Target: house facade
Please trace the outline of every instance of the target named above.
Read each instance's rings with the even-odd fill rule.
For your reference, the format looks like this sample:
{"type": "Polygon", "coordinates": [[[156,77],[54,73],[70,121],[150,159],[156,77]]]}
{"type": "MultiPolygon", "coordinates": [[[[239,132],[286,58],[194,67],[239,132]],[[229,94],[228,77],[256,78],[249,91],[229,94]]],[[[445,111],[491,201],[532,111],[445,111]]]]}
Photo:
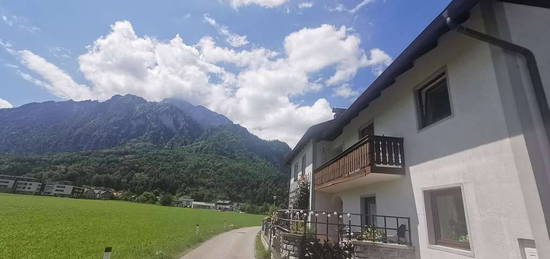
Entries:
{"type": "Polygon", "coordinates": [[[550,220],[550,148],[546,112],[550,90],[550,33],[545,33],[545,26],[550,25],[550,6],[542,1],[455,0],[419,35],[346,111],[335,113],[335,119],[311,127],[297,144],[287,162],[291,166],[290,195],[291,204],[300,176],[311,184],[310,210],[343,213],[345,221],[346,213],[361,215],[357,217],[349,216],[350,225],[368,225],[393,224],[396,233],[401,226],[411,234],[406,238],[417,258],[550,258],[549,224],[550,220]],[[463,33],[462,27],[528,48],[536,58],[542,86],[538,88],[523,54],[463,33]],[[384,215],[409,220],[393,223],[384,215]]]}
{"type": "Polygon", "coordinates": [[[5,192],[25,193],[28,194],[35,194],[40,192],[42,185],[40,181],[34,178],[30,177],[17,176],[5,175],[0,175],[0,191],[5,192]]]}
{"type": "MultiPolygon", "coordinates": [[[[42,193],[44,195],[59,196],[68,197],[72,195],[73,193],[73,189],[75,188],[70,181],[53,181],[55,182],[50,182],[46,183],[44,189],[42,193]]],[[[78,187],[78,192],[82,194],[83,190],[82,188],[82,192],[80,192],[81,187],[78,187]]]]}
{"type": "Polygon", "coordinates": [[[15,182],[16,177],[15,176],[5,175],[0,175],[0,190],[4,192],[9,192],[13,191],[13,187],[15,182]]]}

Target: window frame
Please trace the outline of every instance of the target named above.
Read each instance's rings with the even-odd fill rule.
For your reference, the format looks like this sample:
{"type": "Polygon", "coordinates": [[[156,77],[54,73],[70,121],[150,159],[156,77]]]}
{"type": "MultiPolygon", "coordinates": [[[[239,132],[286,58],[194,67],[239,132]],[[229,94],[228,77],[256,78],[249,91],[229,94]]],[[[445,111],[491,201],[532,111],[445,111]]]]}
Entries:
{"type": "Polygon", "coordinates": [[[451,90],[448,78],[448,75],[445,69],[441,69],[434,73],[416,87],[414,89],[414,96],[416,104],[418,129],[421,130],[429,127],[451,118],[454,114],[451,90]],[[426,92],[435,87],[442,81],[444,81],[447,91],[449,107],[449,115],[446,116],[428,123],[425,122],[425,98],[421,98],[422,92],[426,92]]]}
{"type": "Polygon", "coordinates": [[[428,231],[428,237],[430,246],[440,247],[454,251],[456,249],[469,253],[467,254],[473,253],[472,238],[472,234],[468,218],[468,210],[465,201],[464,194],[464,190],[461,185],[452,185],[448,186],[426,189],[423,190],[425,203],[425,212],[428,231]],[[441,233],[438,214],[437,203],[433,202],[437,194],[449,194],[457,191],[462,203],[465,223],[468,236],[468,241],[467,243],[450,240],[444,240],[440,238],[441,233]]]}

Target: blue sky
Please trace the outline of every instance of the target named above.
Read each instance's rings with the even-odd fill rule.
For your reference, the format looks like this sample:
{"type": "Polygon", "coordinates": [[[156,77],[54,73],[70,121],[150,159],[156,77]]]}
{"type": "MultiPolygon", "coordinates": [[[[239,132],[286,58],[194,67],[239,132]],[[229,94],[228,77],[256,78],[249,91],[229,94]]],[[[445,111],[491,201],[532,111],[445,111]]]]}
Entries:
{"type": "Polygon", "coordinates": [[[227,116],[265,139],[282,139],[292,146],[308,126],[330,118],[330,107],[347,107],[377,76],[449,2],[448,0],[331,0],[323,1],[291,0],[235,0],[123,1],[0,1],[0,107],[18,106],[30,102],[72,99],[78,100],[91,99],[105,100],[114,94],[133,93],[155,102],[167,97],[181,98],[196,104],[200,104],[227,116]]]}

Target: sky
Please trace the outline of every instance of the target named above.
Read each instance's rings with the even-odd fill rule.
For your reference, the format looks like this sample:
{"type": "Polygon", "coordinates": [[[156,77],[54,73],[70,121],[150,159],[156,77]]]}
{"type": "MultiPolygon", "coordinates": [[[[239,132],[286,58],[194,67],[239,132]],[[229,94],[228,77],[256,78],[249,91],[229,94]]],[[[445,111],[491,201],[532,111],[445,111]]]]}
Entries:
{"type": "Polygon", "coordinates": [[[446,6],[450,0],[178,0],[146,1],[130,0],[60,1],[20,0],[16,1],[0,0],[0,108],[10,108],[33,102],[72,100],[105,100],[116,94],[134,94],[151,101],[159,101],[165,98],[180,98],[196,105],[202,105],[229,118],[263,139],[284,141],[293,147],[309,126],[332,118],[332,107],[348,107],[355,99],[446,6]]]}

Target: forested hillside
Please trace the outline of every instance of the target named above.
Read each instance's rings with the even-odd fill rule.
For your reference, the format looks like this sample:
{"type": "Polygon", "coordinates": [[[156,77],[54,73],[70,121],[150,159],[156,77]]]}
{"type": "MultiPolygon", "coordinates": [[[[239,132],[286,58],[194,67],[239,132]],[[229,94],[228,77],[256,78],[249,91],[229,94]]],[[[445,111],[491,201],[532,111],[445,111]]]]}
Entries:
{"type": "Polygon", "coordinates": [[[88,185],[109,187],[119,190],[125,190],[137,195],[149,191],[189,196],[198,200],[210,201],[221,199],[258,204],[273,203],[273,196],[279,197],[279,203],[287,196],[288,170],[283,161],[290,148],[280,141],[268,141],[260,139],[222,115],[210,111],[205,108],[174,100],[159,102],[148,102],[136,96],[116,96],[105,102],[88,101],[80,102],[68,101],[60,102],[33,103],[17,108],[0,110],[0,153],[0,174],[23,175],[32,176],[45,180],[69,180],[78,185],[88,185]],[[196,118],[203,118],[200,123],[196,118]]]}

